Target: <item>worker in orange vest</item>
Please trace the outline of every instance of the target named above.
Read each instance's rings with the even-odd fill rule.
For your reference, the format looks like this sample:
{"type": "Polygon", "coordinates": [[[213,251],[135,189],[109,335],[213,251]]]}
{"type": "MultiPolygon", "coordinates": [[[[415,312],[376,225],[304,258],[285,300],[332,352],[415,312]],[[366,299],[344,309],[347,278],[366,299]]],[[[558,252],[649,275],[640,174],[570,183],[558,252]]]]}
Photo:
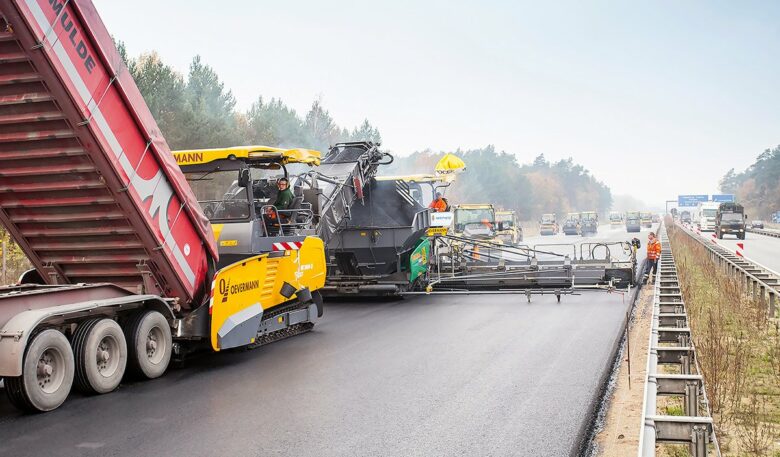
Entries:
{"type": "Polygon", "coordinates": [[[429,206],[435,212],[446,212],[449,205],[445,199],[440,192],[437,192],[434,199],[429,206]]]}
{"type": "Polygon", "coordinates": [[[647,253],[647,264],[644,277],[646,282],[652,283],[655,275],[657,274],[657,266],[661,253],[661,243],[656,237],[654,232],[650,232],[648,236],[647,253]]]}

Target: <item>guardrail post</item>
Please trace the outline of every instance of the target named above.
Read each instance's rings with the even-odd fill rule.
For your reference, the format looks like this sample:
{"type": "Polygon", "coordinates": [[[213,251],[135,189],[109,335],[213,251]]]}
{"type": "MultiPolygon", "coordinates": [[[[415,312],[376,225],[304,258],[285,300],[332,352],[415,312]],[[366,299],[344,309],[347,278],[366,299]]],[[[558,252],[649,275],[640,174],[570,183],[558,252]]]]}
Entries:
{"type": "Polygon", "coordinates": [[[754,280],[751,281],[752,284],[751,289],[752,295],[752,299],[754,302],[757,298],[757,296],[758,282],[754,280]]]}
{"type": "Polygon", "coordinates": [[[777,295],[770,291],[769,296],[769,306],[768,313],[770,318],[774,318],[775,317],[776,309],[776,296],[777,295]]]}
{"type": "Polygon", "coordinates": [[[699,381],[687,381],[685,388],[685,412],[686,416],[698,416],[698,407],[699,385],[699,381]]]}
{"type": "Polygon", "coordinates": [[[686,375],[691,374],[691,358],[690,353],[686,353],[688,354],[683,355],[680,357],[681,363],[681,374],[685,374],[686,375]]]}
{"type": "Polygon", "coordinates": [[[708,427],[701,425],[697,425],[693,427],[691,449],[691,454],[695,457],[706,457],[707,455],[708,431],[708,427]]]}

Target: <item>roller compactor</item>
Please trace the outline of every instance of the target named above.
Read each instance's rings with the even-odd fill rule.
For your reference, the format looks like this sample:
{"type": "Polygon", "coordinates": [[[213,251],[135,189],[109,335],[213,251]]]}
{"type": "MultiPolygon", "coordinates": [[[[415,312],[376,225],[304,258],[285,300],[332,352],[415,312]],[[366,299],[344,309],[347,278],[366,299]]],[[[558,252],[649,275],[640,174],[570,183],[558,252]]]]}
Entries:
{"type": "Polygon", "coordinates": [[[318,237],[252,232],[249,238],[260,238],[238,249],[231,243],[217,244],[212,227],[177,164],[90,0],[1,0],[0,9],[0,221],[35,266],[16,285],[0,288],[0,374],[12,404],[29,411],[49,411],[63,404],[73,386],[92,394],[114,391],[127,372],[142,378],[156,378],[165,372],[172,357],[203,349],[216,351],[258,345],[310,329],[322,312],[318,292],[325,280],[324,244],[318,237]]]}

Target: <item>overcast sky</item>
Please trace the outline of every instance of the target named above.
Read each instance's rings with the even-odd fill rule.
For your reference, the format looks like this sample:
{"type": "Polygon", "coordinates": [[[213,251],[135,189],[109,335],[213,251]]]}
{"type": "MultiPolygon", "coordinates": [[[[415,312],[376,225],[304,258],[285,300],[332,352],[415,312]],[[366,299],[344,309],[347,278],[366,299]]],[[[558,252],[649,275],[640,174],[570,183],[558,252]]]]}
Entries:
{"type": "Polygon", "coordinates": [[[94,0],[111,34],[125,42],[131,56],[156,49],[165,61],[185,74],[192,56],[200,54],[233,92],[241,108],[246,108],[259,96],[280,98],[304,115],[315,98],[320,98],[340,125],[353,127],[367,117],[382,133],[385,147],[400,155],[423,149],[448,150],[494,145],[528,163],[541,152],[551,159],[573,157],[619,194],[630,194],[657,206],[680,193],[715,193],[718,180],[729,168],[745,169],[763,150],[780,142],[780,1],[662,1],[640,2],[602,1],[543,2],[539,1],[390,1],[136,0],[129,2],[94,0]]]}

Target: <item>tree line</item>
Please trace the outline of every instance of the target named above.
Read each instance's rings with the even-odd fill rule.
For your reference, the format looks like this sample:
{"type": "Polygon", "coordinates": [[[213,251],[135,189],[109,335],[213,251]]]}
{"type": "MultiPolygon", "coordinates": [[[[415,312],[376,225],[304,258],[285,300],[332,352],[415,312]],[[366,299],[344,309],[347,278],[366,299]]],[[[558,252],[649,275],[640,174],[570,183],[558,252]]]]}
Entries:
{"type": "Polygon", "coordinates": [[[134,58],[128,57],[125,46],[120,42],[117,47],[158,125],[172,150],[223,147],[251,144],[282,147],[301,147],[319,150],[325,152],[331,144],[346,141],[370,141],[381,142],[381,133],[366,119],[361,125],[350,130],[338,125],[319,100],[315,100],[307,113],[302,116],[279,99],[258,97],[248,110],[242,112],[236,108],[236,100],[231,91],[226,87],[212,67],[204,63],[199,55],[193,58],[186,76],[181,74],[164,62],[156,52],[146,53],[134,58]]]}
{"type": "MultiPolygon", "coordinates": [[[[467,168],[444,193],[451,203],[491,203],[503,209],[511,209],[517,211],[520,218],[524,220],[537,219],[541,214],[555,212],[561,220],[567,212],[597,211],[601,214],[608,212],[612,204],[611,190],[581,165],[574,163],[572,158],[551,162],[542,155],[537,156],[532,163],[520,164],[515,155],[502,151],[497,151],[494,146],[489,145],[481,149],[457,150],[455,154],[464,160],[467,168]]],[[[423,171],[433,172],[436,163],[445,153],[427,150],[413,153],[405,157],[399,157],[382,173],[389,174],[419,173],[423,171]]]]}
{"type": "Polygon", "coordinates": [[[771,149],[767,149],[758,156],[754,163],[742,172],[736,172],[734,168],[729,170],[720,181],[721,192],[735,194],[737,201],[743,204],[751,218],[767,218],[770,214],[780,210],[780,145],[771,149]]]}
{"type": "MultiPolygon", "coordinates": [[[[193,58],[186,77],[178,73],[153,51],[130,59],[121,41],[118,48],[170,147],[175,150],[254,144],[282,147],[306,147],[326,152],[331,145],[343,141],[382,141],[380,131],[367,120],[351,130],[339,126],[320,101],[315,100],[307,113],[303,117],[278,98],[265,99],[260,95],[246,112],[237,111],[235,98],[213,69],[198,56],[193,58]]],[[[513,155],[488,146],[481,149],[455,151],[466,161],[468,171],[453,184],[450,197],[461,202],[492,202],[501,207],[517,210],[524,219],[538,218],[544,212],[555,212],[562,216],[565,212],[594,210],[604,213],[610,209],[612,198],[609,188],[594,178],[586,169],[569,159],[550,163],[541,154],[530,164],[520,164],[513,155]]],[[[423,150],[404,157],[397,157],[391,168],[383,168],[382,173],[432,171],[436,162],[444,154],[423,150]]]]}

